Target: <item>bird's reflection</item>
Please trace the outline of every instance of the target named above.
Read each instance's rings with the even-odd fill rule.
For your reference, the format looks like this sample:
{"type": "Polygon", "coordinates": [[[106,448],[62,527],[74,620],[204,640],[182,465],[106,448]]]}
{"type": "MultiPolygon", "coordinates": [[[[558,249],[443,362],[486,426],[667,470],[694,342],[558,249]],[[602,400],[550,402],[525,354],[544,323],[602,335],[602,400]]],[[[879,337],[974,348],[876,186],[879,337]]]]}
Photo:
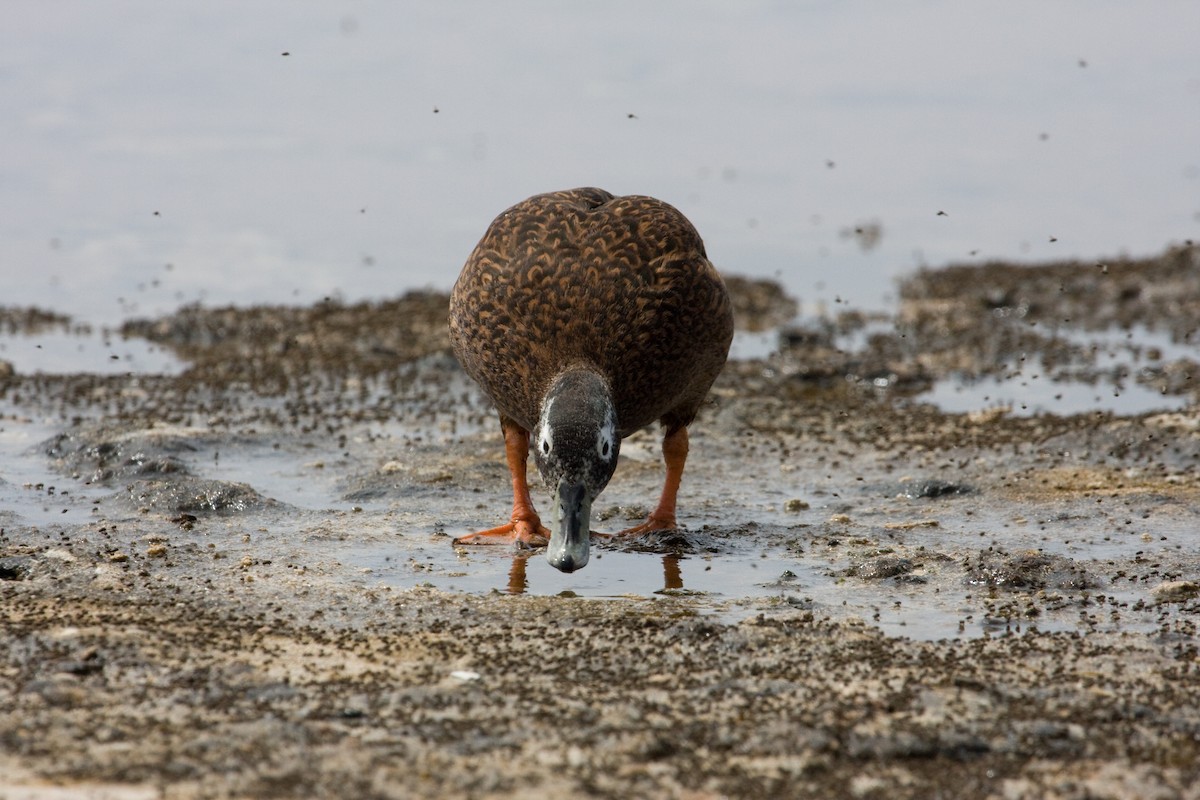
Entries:
{"type": "MultiPolygon", "coordinates": [[[[506,593],[516,595],[525,594],[529,589],[529,582],[527,574],[527,565],[528,555],[519,555],[513,557],[508,577],[506,593]]],[[[683,588],[683,581],[680,556],[672,554],[662,555],[663,581],[663,588],[669,590],[678,590],[683,588]]]]}
{"type": "Polygon", "coordinates": [[[514,556],[510,570],[508,580],[507,593],[515,595],[524,594],[528,587],[528,582],[526,572],[526,563],[529,556],[514,556]]]}
{"type": "Polygon", "coordinates": [[[662,558],[664,588],[670,590],[677,590],[683,588],[683,581],[680,563],[680,558],[676,555],[664,555],[662,558]]]}

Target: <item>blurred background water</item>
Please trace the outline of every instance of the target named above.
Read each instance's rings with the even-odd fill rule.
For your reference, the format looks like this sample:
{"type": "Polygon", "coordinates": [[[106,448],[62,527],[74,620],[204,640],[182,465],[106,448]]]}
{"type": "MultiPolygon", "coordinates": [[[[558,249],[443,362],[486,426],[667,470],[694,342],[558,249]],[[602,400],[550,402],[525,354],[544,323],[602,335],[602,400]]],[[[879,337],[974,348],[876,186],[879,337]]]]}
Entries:
{"type": "Polygon", "coordinates": [[[333,294],[349,300],[394,295],[412,287],[448,288],[488,222],[508,205],[536,192],[582,185],[658,196],[681,208],[701,230],[713,260],[725,271],[780,278],[808,309],[842,300],[867,308],[886,305],[897,277],[920,265],[1001,258],[1031,261],[1149,254],[1200,233],[1200,4],[1193,2],[910,2],[905,4],[742,2],[286,2],[215,0],[193,3],[8,0],[0,40],[0,304],[46,306],[98,324],[169,312],[183,303],[305,303],[333,294]]]}

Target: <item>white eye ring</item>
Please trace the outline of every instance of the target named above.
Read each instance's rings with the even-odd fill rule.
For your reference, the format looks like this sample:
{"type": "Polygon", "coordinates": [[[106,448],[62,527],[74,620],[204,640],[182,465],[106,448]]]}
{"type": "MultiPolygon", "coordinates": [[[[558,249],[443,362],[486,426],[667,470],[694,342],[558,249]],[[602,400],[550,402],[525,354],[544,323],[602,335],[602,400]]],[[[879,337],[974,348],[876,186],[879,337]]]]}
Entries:
{"type": "Polygon", "coordinates": [[[601,458],[608,459],[611,453],[612,447],[611,437],[605,432],[601,432],[597,440],[596,447],[597,451],[601,458]]]}

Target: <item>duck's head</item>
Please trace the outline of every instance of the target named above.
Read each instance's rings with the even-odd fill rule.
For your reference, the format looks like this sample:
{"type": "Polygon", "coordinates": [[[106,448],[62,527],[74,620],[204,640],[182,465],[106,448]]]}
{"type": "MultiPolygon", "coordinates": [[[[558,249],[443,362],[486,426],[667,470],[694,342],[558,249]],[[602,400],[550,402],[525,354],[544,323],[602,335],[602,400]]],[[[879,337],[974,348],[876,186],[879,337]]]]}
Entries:
{"type": "Polygon", "coordinates": [[[559,570],[569,573],[585,566],[589,558],[590,514],[592,503],[608,483],[616,466],[620,443],[615,412],[609,386],[602,376],[592,370],[581,368],[565,371],[557,377],[543,400],[532,446],[537,466],[546,484],[553,491],[554,519],[546,555],[549,562],[559,570]]]}

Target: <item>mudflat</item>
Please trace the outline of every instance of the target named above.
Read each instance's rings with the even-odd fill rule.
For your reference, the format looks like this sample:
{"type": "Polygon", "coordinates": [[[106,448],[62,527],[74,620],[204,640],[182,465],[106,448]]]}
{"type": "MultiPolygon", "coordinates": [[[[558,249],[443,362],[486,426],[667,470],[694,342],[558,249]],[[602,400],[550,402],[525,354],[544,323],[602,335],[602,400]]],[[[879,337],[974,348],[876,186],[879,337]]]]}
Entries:
{"type": "MultiPolygon", "coordinates": [[[[1200,249],[1185,245],[1148,259],[1032,265],[990,264],[922,271],[902,281],[895,310],[804,313],[774,283],[729,277],[741,339],[696,423],[679,505],[680,532],[596,545],[595,561],[573,576],[558,575],[536,552],[450,546],[454,536],[504,520],[510,499],[498,423],[448,352],[445,295],[420,291],[374,303],[325,302],[312,307],[184,308],[166,318],[130,320],[107,336],[161,347],[179,366],[159,374],[102,369],[48,375],[0,360],[0,797],[189,798],[296,797],[833,797],[1200,798],[1200,376],[1200,249]],[[955,398],[991,388],[999,399],[954,412],[955,398]]],[[[624,527],[654,504],[662,475],[655,430],[628,439],[614,481],[594,505],[600,529],[624,527]]],[[[72,331],[72,321],[42,310],[0,309],[0,327],[10,337],[72,331]]]]}

